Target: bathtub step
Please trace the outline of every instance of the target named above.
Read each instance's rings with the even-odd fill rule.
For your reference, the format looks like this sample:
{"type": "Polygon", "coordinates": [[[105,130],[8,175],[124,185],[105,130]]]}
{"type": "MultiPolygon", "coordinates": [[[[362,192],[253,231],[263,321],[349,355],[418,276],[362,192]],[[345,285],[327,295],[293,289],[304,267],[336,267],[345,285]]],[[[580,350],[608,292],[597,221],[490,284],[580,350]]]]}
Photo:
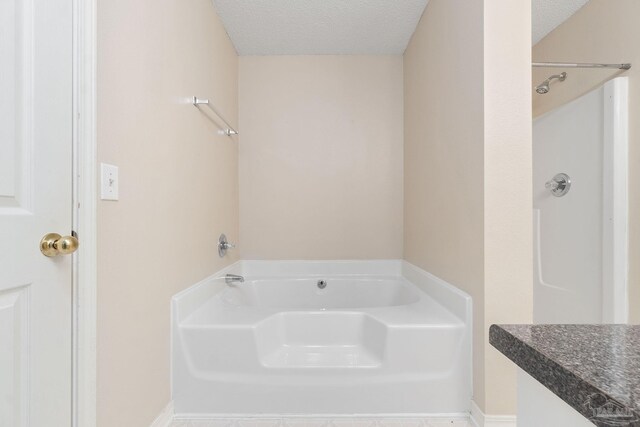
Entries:
{"type": "Polygon", "coordinates": [[[372,368],[379,367],[382,362],[378,357],[363,347],[358,345],[326,346],[286,345],[280,347],[275,351],[261,358],[262,365],[268,368],[372,368]]]}
{"type": "Polygon", "coordinates": [[[381,366],[387,335],[387,327],[373,317],[363,313],[301,313],[279,313],[264,320],[255,330],[254,334],[258,358],[264,368],[373,368],[381,366]]]}

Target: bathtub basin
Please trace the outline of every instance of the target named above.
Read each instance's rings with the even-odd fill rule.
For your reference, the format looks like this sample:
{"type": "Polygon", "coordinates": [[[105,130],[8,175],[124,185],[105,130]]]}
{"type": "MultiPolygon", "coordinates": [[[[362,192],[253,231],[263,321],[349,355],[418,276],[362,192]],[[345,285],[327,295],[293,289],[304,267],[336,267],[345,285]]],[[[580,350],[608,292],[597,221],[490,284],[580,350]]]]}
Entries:
{"type": "Polygon", "coordinates": [[[470,366],[470,298],[454,288],[402,262],[307,263],[306,270],[298,263],[274,267],[273,263],[242,261],[227,271],[245,276],[245,283],[229,285],[214,277],[178,295],[173,300],[172,371],[174,410],[183,417],[276,415],[417,414],[460,414],[468,411],[471,397],[470,366]],[[319,279],[327,282],[324,290],[317,287],[319,279]]]}

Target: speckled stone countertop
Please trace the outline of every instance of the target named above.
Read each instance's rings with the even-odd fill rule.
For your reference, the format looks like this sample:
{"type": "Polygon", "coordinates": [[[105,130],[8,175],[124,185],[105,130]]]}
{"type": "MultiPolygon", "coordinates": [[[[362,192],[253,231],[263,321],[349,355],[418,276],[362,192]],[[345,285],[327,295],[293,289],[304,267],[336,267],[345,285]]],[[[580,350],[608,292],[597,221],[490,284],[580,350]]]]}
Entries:
{"type": "Polygon", "coordinates": [[[491,325],[489,342],[530,375],[596,425],[606,427],[613,426],[640,427],[640,326],[624,325],[491,325]]]}

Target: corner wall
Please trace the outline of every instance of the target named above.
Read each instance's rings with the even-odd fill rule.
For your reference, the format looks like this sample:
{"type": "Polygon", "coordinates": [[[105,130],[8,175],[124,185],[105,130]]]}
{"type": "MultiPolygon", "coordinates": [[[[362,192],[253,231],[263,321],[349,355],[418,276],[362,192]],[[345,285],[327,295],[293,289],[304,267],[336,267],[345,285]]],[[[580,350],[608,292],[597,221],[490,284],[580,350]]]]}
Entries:
{"type": "Polygon", "coordinates": [[[532,309],[531,156],[531,99],[529,94],[531,5],[529,1],[495,0],[431,0],[405,53],[405,142],[404,243],[405,259],[457,286],[469,293],[473,298],[474,320],[473,399],[483,412],[491,415],[516,414],[515,367],[488,344],[488,328],[491,323],[525,323],[531,321],[532,309]]]}
{"type": "Polygon", "coordinates": [[[238,216],[237,141],[217,134],[218,128],[188,102],[189,96],[207,97],[233,123],[237,123],[237,56],[209,0],[108,0],[98,5],[98,161],[119,165],[120,201],[98,201],[98,336],[97,419],[100,427],[147,427],[170,401],[170,371],[169,356],[171,296],[236,260],[233,250],[229,259],[219,259],[214,241],[224,231],[232,241],[238,240],[238,216]]]}
{"type": "Polygon", "coordinates": [[[484,0],[484,255],[484,291],[485,392],[484,413],[493,415],[516,414],[516,365],[488,344],[488,330],[492,323],[531,323],[533,314],[533,242],[532,209],[532,132],[530,84],[531,72],[531,2],[527,0],[484,0]]]}
{"type": "MultiPolygon", "coordinates": [[[[640,27],[637,22],[640,15],[640,3],[636,0],[591,0],[574,15],[534,46],[533,57],[536,62],[556,61],[561,62],[605,62],[609,63],[632,62],[633,68],[625,73],[619,70],[573,69],[568,72],[568,78],[560,84],[555,84],[552,91],[543,96],[533,93],[533,116],[537,117],[587,93],[618,75],[628,76],[629,80],[629,258],[629,314],[631,323],[640,323],[640,281],[640,221],[634,220],[640,217],[640,165],[640,46],[640,27]]],[[[534,70],[531,89],[552,74],[551,69],[540,68],[534,70]]]]}
{"type": "Polygon", "coordinates": [[[474,397],[481,400],[484,395],[484,354],[482,337],[484,321],[483,264],[484,179],[483,48],[483,1],[453,0],[431,0],[405,52],[404,59],[404,126],[405,130],[404,165],[404,256],[406,260],[460,288],[472,296],[474,313],[474,397]]]}

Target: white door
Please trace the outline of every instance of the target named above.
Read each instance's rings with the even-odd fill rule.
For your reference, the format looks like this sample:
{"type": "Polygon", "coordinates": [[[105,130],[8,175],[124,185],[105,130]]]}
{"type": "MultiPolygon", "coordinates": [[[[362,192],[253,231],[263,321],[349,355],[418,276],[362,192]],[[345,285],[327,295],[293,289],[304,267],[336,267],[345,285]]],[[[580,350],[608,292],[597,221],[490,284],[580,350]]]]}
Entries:
{"type": "Polygon", "coordinates": [[[33,426],[71,426],[72,346],[72,255],[47,258],[41,253],[39,244],[42,237],[51,232],[67,235],[72,231],[72,0],[0,0],[0,427],[33,426]]]}
{"type": "MultiPolygon", "coordinates": [[[[618,291],[626,285],[626,234],[626,166],[626,142],[621,136],[625,125],[619,115],[626,112],[620,88],[626,87],[626,79],[617,79],[533,121],[534,279],[534,323],[596,323],[624,321],[626,297],[618,291]],[[560,172],[568,175],[571,184],[567,193],[558,198],[544,185],[560,172]]],[[[544,96],[554,96],[552,92],[544,96]]]]}

